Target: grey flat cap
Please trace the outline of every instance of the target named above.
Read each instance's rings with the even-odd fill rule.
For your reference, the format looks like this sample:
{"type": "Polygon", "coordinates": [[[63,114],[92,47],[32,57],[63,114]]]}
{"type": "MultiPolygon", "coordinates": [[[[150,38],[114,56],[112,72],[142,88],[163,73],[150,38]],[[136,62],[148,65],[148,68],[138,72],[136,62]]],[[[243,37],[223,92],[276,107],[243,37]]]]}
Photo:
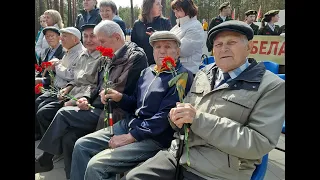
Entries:
{"type": "Polygon", "coordinates": [[[48,30],[52,31],[58,34],[59,36],[60,34],[59,29],[54,26],[49,26],[45,27],[42,31],[44,35],[45,35],[48,30]]]}
{"type": "Polygon", "coordinates": [[[157,31],[155,32],[150,36],[149,41],[150,44],[153,48],[153,42],[157,41],[166,40],[173,40],[177,42],[179,48],[181,44],[181,43],[180,39],[174,34],[172,32],[168,31],[157,31]]]}
{"type": "Polygon", "coordinates": [[[60,33],[69,33],[75,35],[80,41],[81,37],[81,33],[77,28],[71,27],[66,27],[68,28],[64,28],[60,29],[60,33]]]}
{"type": "Polygon", "coordinates": [[[226,21],[214,27],[209,31],[208,35],[208,39],[211,45],[213,45],[213,40],[218,34],[219,33],[225,31],[232,31],[240,33],[246,36],[248,40],[252,40],[254,34],[252,28],[246,23],[241,21],[235,20],[229,20],[231,21],[226,21]]]}

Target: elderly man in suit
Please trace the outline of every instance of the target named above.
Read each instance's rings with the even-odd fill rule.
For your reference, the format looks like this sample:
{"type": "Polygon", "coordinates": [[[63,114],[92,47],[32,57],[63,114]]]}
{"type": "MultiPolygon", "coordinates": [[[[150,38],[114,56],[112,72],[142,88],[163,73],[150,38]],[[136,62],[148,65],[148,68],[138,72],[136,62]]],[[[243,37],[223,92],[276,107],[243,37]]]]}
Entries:
{"type": "MultiPolygon", "coordinates": [[[[53,26],[45,27],[42,31],[49,45],[49,48],[45,49],[45,51],[44,56],[39,58],[39,65],[43,62],[47,62],[55,58],[60,59],[64,56],[65,52],[60,42],[60,34],[59,29],[53,26]]],[[[43,84],[45,88],[49,88],[50,83],[51,79],[48,72],[45,72],[45,74],[39,73],[35,78],[35,84],[43,83],[41,84],[43,84]]],[[[36,140],[40,139],[41,135],[40,134],[40,129],[39,124],[36,118],[35,119],[35,140],[36,140]]],[[[37,93],[35,97],[36,100],[39,96],[37,93]]]]}

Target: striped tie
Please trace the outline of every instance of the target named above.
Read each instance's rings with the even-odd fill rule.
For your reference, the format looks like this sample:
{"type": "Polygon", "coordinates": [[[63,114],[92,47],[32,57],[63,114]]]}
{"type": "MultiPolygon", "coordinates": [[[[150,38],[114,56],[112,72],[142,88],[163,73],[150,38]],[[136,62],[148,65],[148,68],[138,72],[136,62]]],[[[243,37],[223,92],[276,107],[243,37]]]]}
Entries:
{"type": "Polygon", "coordinates": [[[223,73],[223,79],[222,80],[217,87],[218,87],[226,82],[227,82],[227,81],[230,77],[229,73],[223,73]]]}

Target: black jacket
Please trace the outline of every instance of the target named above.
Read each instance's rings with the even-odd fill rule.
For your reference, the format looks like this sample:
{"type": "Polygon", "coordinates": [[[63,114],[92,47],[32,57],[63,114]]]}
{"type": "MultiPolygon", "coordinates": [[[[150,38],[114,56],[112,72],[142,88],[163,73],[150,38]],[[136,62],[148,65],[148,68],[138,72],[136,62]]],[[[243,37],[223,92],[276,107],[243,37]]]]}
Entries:
{"type": "MultiPolygon", "coordinates": [[[[121,48],[119,52],[113,57],[112,62],[109,68],[109,81],[113,81],[114,85],[113,89],[117,90],[119,92],[129,95],[133,93],[136,86],[137,81],[140,76],[140,72],[147,67],[148,67],[147,60],[146,56],[143,50],[134,43],[132,42],[125,42],[125,46],[121,48]]],[[[101,58],[101,64],[98,70],[98,84],[96,89],[91,93],[90,97],[86,97],[93,106],[102,110],[104,106],[102,103],[99,95],[99,91],[103,88],[105,70],[104,65],[105,61],[101,58]]],[[[113,108],[113,119],[116,121],[122,118],[120,114],[120,111],[116,112],[117,106],[116,104],[112,106],[113,108]]]]}
{"type": "Polygon", "coordinates": [[[91,16],[88,21],[86,21],[87,19],[87,12],[84,10],[80,10],[80,14],[78,14],[78,15],[75,22],[75,26],[80,32],[81,30],[81,26],[85,24],[97,24],[101,21],[101,17],[99,13],[99,9],[97,8],[95,9],[94,9],[89,12],[91,16]]]}
{"type": "Polygon", "coordinates": [[[258,35],[271,35],[276,36],[281,34],[280,27],[277,25],[275,25],[275,28],[273,32],[272,30],[267,23],[264,27],[261,27],[258,31],[258,35]]]}
{"type": "MultiPolygon", "coordinates": [[[[57,58],[61,60],[63,57],[65,53],[65,51],[64,51],[62,46],[61,43],[53,55],[49,60],[48,58],[50,48],[51,49],[50,47],[45,49],[45,53],[44,54],[45,56],[40,58],[39,63],[40,66],[42,62],[47,62],[52,59],[55,58],[57,58]]],[[[46,74],[44,76],[45,77],[44,82],[44,87],[48,87],[50,85],[51,79],[48,72],[46,72],[46,74]]],[[[43,77],[42,73],[39,73],[37,77],[43,77]]]]}
{"type": "Polygon", "coordinates": [[[253,22],[250,26],[253,30],[254,31],[254,35],[257,35],[258,33],[259,26],[254,24],[253,22]]]}
{"type": "Polygon", "coordinates": [[[149,65],[154,64],[155,64],[154,58],[153,55],[153,49],[151,45],[149,43],[149,35],[146,34],[147,28],[147,27],[151,27],[155,30],[158,31],[165,30],[169,31],[172,28],[171,25],[170,21],[166,18],[158,16],[154,18],[153,22],[149,23],[145,23],[140,20],[136,20],[133,26],[132,32],[131,35],[131,41],[134,42],[140,47],[144,50],[147,56],[149,65]]]}

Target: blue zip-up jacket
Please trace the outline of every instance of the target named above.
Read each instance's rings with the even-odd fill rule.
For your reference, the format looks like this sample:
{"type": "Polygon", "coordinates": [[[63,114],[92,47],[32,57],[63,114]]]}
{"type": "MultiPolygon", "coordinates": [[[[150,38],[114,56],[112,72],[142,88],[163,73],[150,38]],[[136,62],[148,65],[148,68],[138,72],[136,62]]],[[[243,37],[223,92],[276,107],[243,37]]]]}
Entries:
{"type": "MultiPolygon", "coordinates": [[[[129,131],[134,138],[138,141],[141,141],[145,139],[152,139],[158,142],[164,148],[168,148],[172,142],[174,132],[169,123],[168,116],[170,110],[176,106],[176,102],[179,102],[179,97],[175,86],[169,87],[168,83],[173,77],[170,71],[164,71],[159,74],[155,72],[154,67],[156,65],[152,65],[142,71],[137,83],[137,86],[133,95],[131,97],[124,94],[119,104],[122,109],[128,112],[132,116],[124,120],[128,121],[129,131]]],[[[188,70],[183,67],[178,60],[176,68],[177,74],[184,72],[188,72],[188,77],[185,94],[186,95],[189,91],[193,81],[193,74],[188,70]]]]}

